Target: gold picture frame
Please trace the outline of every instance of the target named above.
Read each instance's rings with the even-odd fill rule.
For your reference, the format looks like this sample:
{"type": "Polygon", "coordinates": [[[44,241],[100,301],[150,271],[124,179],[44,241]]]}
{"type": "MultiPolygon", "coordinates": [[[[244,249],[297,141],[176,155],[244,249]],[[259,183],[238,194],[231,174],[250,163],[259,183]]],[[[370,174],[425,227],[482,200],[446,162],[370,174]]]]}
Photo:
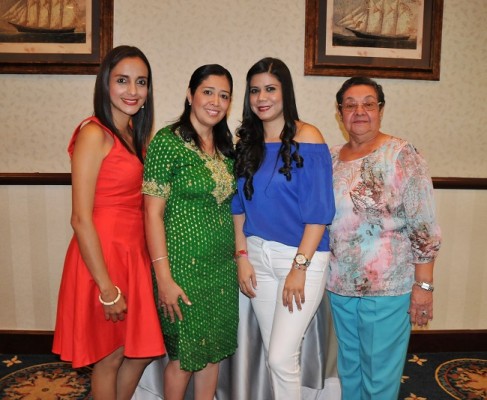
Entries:
{"type": "Polygon", "coordinates": [[[113,0],[24,0],[3,0],[0,5],[0,73],[9,74],[96,74],[99,66],[105,55],[113,47],[113,0]]]}
{"type": "Polygon", "coordinates": [[[443,8],[443,0],[306,0],[305,43],[305,75],[350,76],[364,76],[386,78],[430,80],[440,80],[440,62],[443,8]],[[380,32],[381,28],[388,28],[386,33],[380,32]],[[403,33],[397,28],[403,28],[403,33]]]}

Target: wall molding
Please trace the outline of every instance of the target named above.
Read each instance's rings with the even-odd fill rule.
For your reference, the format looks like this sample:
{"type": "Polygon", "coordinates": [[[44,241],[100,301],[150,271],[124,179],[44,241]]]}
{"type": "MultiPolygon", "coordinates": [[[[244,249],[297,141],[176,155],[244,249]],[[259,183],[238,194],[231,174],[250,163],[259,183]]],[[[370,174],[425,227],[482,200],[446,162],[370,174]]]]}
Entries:
{"type": "Polygon", "coordinates": [[[51,353],[53,338],[53,331],[23,330],[0,330],[0,354],[47,354],[51,353]]]}
{"type": "Polygon", "coordinates": [[[0,185],[71,185],[71,173],[0,173],[0,185]]]}
{"type": "Polygon", "coordinates": [[[434,177],[432,178],[434,189],[445,189],[478,190],[487,190],[487,178],[471,178],[449,177],[434,177]]]}
{"type": "Polygon", "coordinates": [[[408,353],[423,352],[487,352],[487,330],[418,330],[412,332],[409,344],[408,353]]]}
{"type": "MultiPolygon", "coordinates": [[[[0,173],[0,185],[71,185],[71,173],[0,173]]],[[[487,178],[473,178],[451,177],[434,177],[432,178],[434,189],[441,189],[482,190],[487,190],[487,178]]]]}
{"type": "MultiPolygon", "coordinates": [[[[408,351],[409,353],[438,352],[483,352],[487,351],[487,330],[432,330],[430,331],[413,331],[411,335],[408,351]]],[[[0,353],[5,354],[46,354],[51,353],[53,338],[53,331],[0,330],[0,353]]]]}

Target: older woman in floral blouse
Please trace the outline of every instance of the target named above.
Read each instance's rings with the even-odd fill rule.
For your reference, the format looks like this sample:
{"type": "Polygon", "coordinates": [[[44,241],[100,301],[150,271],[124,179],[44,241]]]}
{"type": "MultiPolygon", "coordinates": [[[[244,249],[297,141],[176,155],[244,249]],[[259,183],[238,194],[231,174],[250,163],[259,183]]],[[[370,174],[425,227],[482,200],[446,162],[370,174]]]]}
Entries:
{"type": "Polygon", "coordinates": [[[346,81],[336,95],[338,111],[350,139],[347,143],[332,148],[336,216],[330,230],[331,259],[327,285],[339,345],[338,370],[341,381],[343,399],[363,399],[386,400],[397,399],[412,323],[422,327],[433,318],[433,265],[441,243],[440,230],[435,220],[433,189],[425,161],[413,146],[406,141],[381,132],[380,127],[385,105],[385,97],[381,86],[369,78],[354,77],[346,81]]]}

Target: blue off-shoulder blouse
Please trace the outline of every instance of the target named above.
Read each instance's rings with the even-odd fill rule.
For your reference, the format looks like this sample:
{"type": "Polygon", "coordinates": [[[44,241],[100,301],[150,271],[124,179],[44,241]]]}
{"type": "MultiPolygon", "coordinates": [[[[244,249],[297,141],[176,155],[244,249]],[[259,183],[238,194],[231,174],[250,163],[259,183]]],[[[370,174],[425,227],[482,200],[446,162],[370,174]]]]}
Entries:
{"type": "MultiPolygon", "coordinates": [[[[232,211],[234,215],[245,214],[244,233],[246,237],[257,236],[265,240],[274,241],[290,246],[298,247],[301,241],[306,224],[317,224],[330,225],[335,214],[335,208],[332,179],[332,163],[328,146],[324,144],[299,143],[299,153],[304,159],[303,167],[298,168],[293,160],[290,182],[279,171],[283,164],[279,151],[281,143],[265,143],[266,155],[261,166],[254,176],[253,184],[254,188],[253,196],[250,201],[246,199],[243,190],[244,178],[238,178],[237,183],[237,191],[232,202],[232,211]]],[[[320,251],[329,251],[329,236],[327,228],[316,250],[320,251]]]]}

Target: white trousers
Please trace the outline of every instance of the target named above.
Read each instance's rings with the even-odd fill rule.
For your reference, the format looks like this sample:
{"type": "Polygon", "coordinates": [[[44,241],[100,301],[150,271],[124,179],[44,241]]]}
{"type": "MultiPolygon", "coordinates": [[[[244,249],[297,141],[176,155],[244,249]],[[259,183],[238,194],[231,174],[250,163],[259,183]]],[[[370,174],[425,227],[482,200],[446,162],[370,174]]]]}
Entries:
{"type": "Polygon", "coordinates": [[[253,236],[246,239],[249,259],[254,268],[257,282],[256,297],[250,300],[260,328],[264,344],[275,400],[301,400],[301,379],[300,356],[303,337],[310,322],[315,314],[324,295],[325,280],[329,257],[329,252],[315,252],[306,273],[305,294],[305,301],[300,312],[293,303],[294,312],[290,313],[287,307],[283,306],[282,293],[285,280],[292,266],[293,259],[297,252],[297,248],[253,236]]]}

